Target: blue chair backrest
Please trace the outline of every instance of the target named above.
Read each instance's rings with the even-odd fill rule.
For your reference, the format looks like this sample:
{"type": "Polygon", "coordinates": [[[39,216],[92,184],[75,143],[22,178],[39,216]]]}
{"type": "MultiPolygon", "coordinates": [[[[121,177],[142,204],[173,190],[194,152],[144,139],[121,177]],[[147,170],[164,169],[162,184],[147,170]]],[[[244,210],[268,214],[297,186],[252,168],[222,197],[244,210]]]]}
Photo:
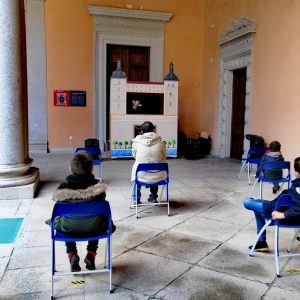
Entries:
{"type": "Polygon", "coordinates": [[[275,170],[286,169],[289,171],[290,171],[290,162],[286,161],[274,161],[272,162],[264,162],[262,168],[263,169],[271,169],[275,170]]]}
{"type": "Polygon", "coordinates": [[[268,149],[265,147],[250,147],[248,153],[248,157],[254,155],[261,155],[261,158],[266,151],[268,149]]]}
{"type": "Polygon", "coordinates": [[[157,173],[163,171],[167,172],[166,173],[166,177],[165,181],[168,182],[169,182],[169,175],[168,164],[166,163],[140,163],[137,168],[136,171],[136,182],[138,177],[138,172],[157,173]]]}
{"type": "Polygon", "coordinates": [[[101,149],[96,147],[82,147],[80,148],[76,148],[76,151],[74,152],[84,151],[89,152],[92,156],[94,161],[95,160],[100,160],[101,158],[101,149]]]}
{"type": "Polygon", "coordinates": [[[265,179],[269,177],[271,173],[280,173],[277,175],[273,174],[274,180],[275,178],[279,179],[284,179],[286,182],[287,180],[289,181],[291,177],[290,172],[290,162],[286,161],[273,161],[271,162],[268,161],[264,162],[260,169],[259,175],[260,179],[265,179]],[[283,175],[283,170],[287,170],[287,172],[286,176],[282,177],[283,175]]]}
{"type": "Polygon", "coordinates": [[[108,201],[104,200],[99,201],[81,202],[57,202],[54,206],[50,223],[51,227],[51,236],[54,240],[55,222],[55,218],[61,216],[73,219],[83,220],[84,219],[91,218],[97,216],[107,216],[108,223],[109,225],[108,232],[110,235],[112,230],[111,221],[111,211],[110,206],[108,201]]]}
{"type": "Polygon", "coordinates": [[[59,216],[63,216],[74,219],[84,219],[93,217],[101,215],[105,215],[111,218],[111,212],[109,202],[105,200],[99,200],[101,201],[78,202],[57,202],[54,206],[52,214],[51,221],[55,219],[55,217],[59,216]]]}

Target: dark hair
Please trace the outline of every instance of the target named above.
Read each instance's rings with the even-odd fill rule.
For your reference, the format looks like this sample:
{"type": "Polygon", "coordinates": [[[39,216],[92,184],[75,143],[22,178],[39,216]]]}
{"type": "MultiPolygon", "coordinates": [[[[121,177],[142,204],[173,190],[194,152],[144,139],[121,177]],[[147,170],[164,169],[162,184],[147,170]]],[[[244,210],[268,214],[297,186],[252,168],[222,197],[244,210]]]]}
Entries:
{"type": "Polygon", "coordinates": [[[153,132],[154,130],[154,126],[151,122],[147,121],[146,121],[142,124],[141,129],[142,133],[144,133],[153,132]]]}
{"type": "Polygon", "coordinates": [[[296,157],[298,158],[295,158],[294,163],[294,170],[300,174],[300,157],[296,157]]]}
{"type": "Polygon", "coordinates": [[[272,141],[269,145],[269,148],[271,152],[277,152],[281,150],[281,146],[280,142],[276,141],[272,141]]]}
{"type": "Polygon", "coordinates": [[[92,172],[93,168],[93,162],[92,155],[88,152],[84,151],[80,151],[76,153],[75,154],[70,163],[70,167],[73,174],[87,174],[92,172]]]}

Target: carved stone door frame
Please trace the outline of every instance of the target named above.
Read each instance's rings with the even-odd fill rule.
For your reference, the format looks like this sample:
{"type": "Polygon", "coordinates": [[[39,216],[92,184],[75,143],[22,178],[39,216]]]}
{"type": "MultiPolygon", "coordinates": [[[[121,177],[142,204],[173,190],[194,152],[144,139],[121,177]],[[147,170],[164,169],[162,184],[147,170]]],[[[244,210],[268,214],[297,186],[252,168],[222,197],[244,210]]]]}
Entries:
{"type": "Polygon", "coordinates": [[[106,135],[106,120],[110,117],[106,115],[106,70],[107,44],[142,46],[150,47],[150,81],[162,81],[163,77],[164,53],[164,34],[165,30],[164,25],[172,17],[172,13],[160,12],[153,12],[141,10],[132,10],[128,9],[103,7],[89,5],[88,10],[93,17],[94,22],[95,58],[95,81],[94,134],[100,141],[102,147],[105,148],[108,138],[106,135]]]}
{"type": "MultiPolygon", "coordinates": [[[[245,123],[244,132],[248,134],[250,126],[250,113],[252,94],[252,54],[253,34],[255,31],[253,22],[251,18],[236,19],[230,26],[228,30],[223,34],[220,40],[221,54],[220,68],[221,72],[220,79],[219,108],[218,144],[217,155],[220,157],[230,157],[231,126],[232,110],[233,71],[242,68],[247,68],[246,96],[245,103],[245,123]]],[[[250,142],[244,139],[244,156],[248,151],[250,142]]]]}

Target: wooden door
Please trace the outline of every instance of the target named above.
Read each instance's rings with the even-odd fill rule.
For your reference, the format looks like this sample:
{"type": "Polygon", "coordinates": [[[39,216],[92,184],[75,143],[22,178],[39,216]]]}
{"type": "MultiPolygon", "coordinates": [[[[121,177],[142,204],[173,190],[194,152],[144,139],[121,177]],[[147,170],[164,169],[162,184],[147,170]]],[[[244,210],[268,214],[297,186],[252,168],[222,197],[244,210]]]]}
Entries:
{"type": "Polygon", "coordinates": [[[119,45],[107,44],[107,62],[106,85],[107,96],[106,99],[106,114],[107,116],[106,129],[107,140],[109,136],[109,132],[110,98],[110,79],[112,72],[116,69],[117,61],[120,58],[122,65],[122,69],[126,74],[129,81],[149,81],[150,50],[150,47],[130,46],[123,45],[119,45]]]}
{"type": "Polygon", "coordinates": [[[235,70],[233,72],[233,82],[232,105],[232,109],[231,132],[231,140],[230,157],[234,158],[241,159],[243,154],[244,129],[245,121],[245,107],[246,85],[246,74],[247,68],[235,70]]]}

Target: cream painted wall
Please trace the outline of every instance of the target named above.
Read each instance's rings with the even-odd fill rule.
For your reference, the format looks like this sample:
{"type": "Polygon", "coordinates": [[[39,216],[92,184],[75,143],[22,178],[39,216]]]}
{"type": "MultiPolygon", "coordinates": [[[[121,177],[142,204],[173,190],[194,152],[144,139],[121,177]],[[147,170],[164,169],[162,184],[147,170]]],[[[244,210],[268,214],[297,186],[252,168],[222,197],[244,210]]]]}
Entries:
{"type": "Polygon", "coordinates": [[[201,131],[200,122],[201,96],[203,77],[202,79],[203,33],[203,16],[204,2],[196,0],[191,1],[157,0],[129,1],[121,0],[117,1],[111,0],[96,0],[92,1],[84,0],[47,0],[45,8],[46,27],[47,63],[48,109],[48,132],[49,148],[60,148],[82,146],[85,138],[93,137],[94,78],[94,66],[93,21],[87,10],[87,5],[95,5],[125,8],[126,4],[131,4],[133,9],[141,9],[153,11],[171,12],[175,15],[166,26],[165,41],[165,53],[164,74],[168,73],[168,66],[171,60],[174,64],[174,69],[180,80],[179,95],[179,129],[190,135],[195,136],[197,131],[201,131]],[[81,90],[87,90],[87,107],[53,107],[53,93],[54,89],[81,90]],[[68,138],[73,136],[72,145],[68,138]]]}
{"type": "Polygon", "coordinates": [[[300,144],[296,137],[298,127],[297,120],[297,115],[299,108],[300,87],[299,83],[300,73],[300,20],[299,16],[300,8],[300,0],[268,0],[264,1],[256,0],[227,0],[221,1],[205,0],[204,31],[204,51],[203,72],[204,76],[203,91],[203,104],[201,108],[200,126],[211,132],[213,140],[217,141],[218,123],[219,87],[220,65],[220,49],[218,45],[218,39],[234,19],[242,17],[254,16],[257,31],[254,37],[253,62],[253,78],[252,101],[250,123],[251,133],[263,136],[268,143],[276,139],[282,143],[282,151],[285,158],[292,161],[296,156],[300,156],[300,144]]]}

